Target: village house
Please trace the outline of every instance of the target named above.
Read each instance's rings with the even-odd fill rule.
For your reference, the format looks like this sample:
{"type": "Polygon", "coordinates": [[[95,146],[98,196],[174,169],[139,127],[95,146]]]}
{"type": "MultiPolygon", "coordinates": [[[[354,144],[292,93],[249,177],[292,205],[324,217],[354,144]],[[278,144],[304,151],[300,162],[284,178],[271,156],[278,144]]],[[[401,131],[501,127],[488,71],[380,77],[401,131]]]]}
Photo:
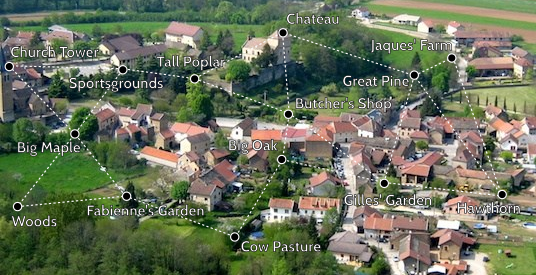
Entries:
{"type": "Polygon", "coordinates": [[[360,206],[355,208],[353,215],[354,230],[358,233],[364,233],[364,223],[367,218],[371,217],[375,217],[379,218],[383,217],[382,213],[374,208],[371,207],[367,205],[363,206],[360,206]]]}
{"type": "Polygon", "coordinates": [[[197,49],[203,35],[203,30],[199,27],[177,22],[176,21],[172,21],[165,31],[166,37],[165,39],[167,44],[171,46],[175,43],[179,43],[187,45],[193,49],[197,49]]]}
{"type": "Polygon", "coordinates": [[[102,41],[98,48],[102,54],[111,56],[112,55],[119,52],[126,52],[137,49],[142,47],[139,41],[134,38],[133,36],[129,35],[125,35],[119,37],[106,40],[102,41]]]}
{"type": "Polygon", "coordinates": [[[420,237],[416,234],[407,234],[404,238],[400,240],[399,249],[399,258],[403,265],[403,270],[408,274],[423,274],[420,272],[426,272],[431,265],[432,265],[432,261],[430,255],[430,240],[427,234],[425,237],[420,237]]]}
{"type": "Polygon", "coordinates": [[[351,122],[358,129],[357,136],[360,137],[372,138],[375,137],[380,136],[382,129],[382,128],[379,123],[375,120],[367,116],[365,116],[356,119],[351,122]]]}
{"type": "Polygon", "coordinates": [[[269,222],[278,222],[288,220],[292,218],[297,217],[297,206],[295,202],[291,199],[271,198],[269,202],[269,206],[270,210],[269,219],[266,220],[269,222]]]}
{"type": "Polygon", "coordinates": [[[489,121],[493,120],[494,118],[498,118],[506,122],[507,121],[509,120],[508,115],[504,110],[500,108],[495,106],[490,103],[488,106],[487,105],[485,111],[486,119],[489,121]]]}
{"type": "Polygon", "coordinates": [[[513,75],[520,79],[524,79],[525,78],[528,71],[533,69],[534,65],[533,61],[524,58],[520,58],[520,59],[515,60],[513,64],[513,75]]]}
{"type": "Polygon", "coordinates": [[[358,129],[353,123],[349,122],[332,122],[330,125],[330,130],[332,131],[333,135],[333,141],[336,142],[342,143],[353,142],[358,135],[358,129]]]}
{"type": "Polygon", "coordinates": [[[512,51],[511,53],[513,58],[517,61],[517,60],[524,59],[528,61],[531,65],[534,63],[534,57],[532,54],[525,50],[519,47],[515,47],[512,51]]]}
{"type": "Polygon", "coordinates": [[[372,259],[373,253],[371,249],[367,245],[362,243],[360,237],[355,233],[345,231],[336,233],[329,239],[329,244],[327,250],[331,252],[336,259],[339,264],[345,264],[355,266],[361,266],[366,263],[369,263],[372,259]]]}
{"type": "Polygon", "coordinates": [[[33,37],[34,33],[35,32],[26,32],[18,31],[17,35],[14,37],[7,37],[3,44],[5,45],[7,51],[11,51],[12,48],[16,47],[20,47],[29,48],[31,38],[33,37]]]}
{"type": "Polygon", "coordinates": [[[333,134],[330,130],[325,127],[321,128],[315,133],[306,138],[305,144],[306,152],[306,157],[310,159],[317,158],[331,158],[333,155],[333,146],[332,148],[333,140],[333,134]]]}
{"type": "Polygon", "coordinates": [[[191,184],[188,190],[190,196],[190,200],[197,203],[203,204],[207,206],[208,211],[213,211],[218,203],[222,201],[223,193],[223,186],[211,183],[208,183],[201,179],[195,179],[191,184]]]}
{"type": "Polygon", "coordinates": [[[333,197],[337,195],[337,191],[336,186],[342,186],[343,183],[342,180],[332,175],[325,171],[317,175],[310,178],[309,181],[310,184],[307,186],[308,194],[316,196],[333,197]]]}
{"type": "Polygon", "coordinates": [[[403,138],[410,138],[411,134],[421,129],[421,119],[419,118],[406,117],[400,121],[399,128],[398,127],[400,137],[403,138]]]}
{"type": "Polygon", "coordinates": [[[432,246],[438,248],[439,254],[439,260],[444,260],[455,261],[460,260],[462,251],[467,248],[475,244],[476,242],[475,240],[457,231],[450,229],[442,229],[437,231],[431,236],[432,240],[432,246]]]}
{"type": "Polygon", "coordinates": [[[114,111],[113,111],[109,109],[103,109],[95,114],[99,127],[99,131],[106,131],[110,136],[118,125],[119,120],[114,111]]]}
{"type": "Polygon", "coordinates": [[[498,118],[494,118],[489,122],[487,130],[486,130],[488,134],[492,136],[497,138],[497,140],[501,140],[502,139],[507,135],[516,131],[517,131],[513,125],[498,118]]]}
{"type": "Polygon", "coordinates": [[[308,133],[307,129],[301,129],[289,127],[286,127],[282,134],[282,137],[285,142],[289,144],[289,148],[297,152],[299,152],[303,154],[305,153],[305,141],[308,133]]]}
{"type": "Polygon", "coordinates": [[[525,117],[522,121],[522,128],[521,128],[523,132],[531,136],[536,136],[536,117],[525,117]]]}
{"type": "Polygon", "coordinates": [[[447,26],[446,33],[450,35],[454,35],[457,31],[460,31],[465,30],[465,27],[461,24],[458,22],[454,21],[450,21],[447,26]]]}
{"type": "Polygon", "coordinates": [[[42,38],[45,42],[45,47],[52,47],[52,42],[55,40],[62,40],[67,43],[70,49],[74,44],[74,42],[79,41],[83,41],[87,42],[91,39],[84,33],[74,32],[62,27],[55,29],[49,29],[49,33],[45,34],[42,34],[42,38]]]}
{"type": "Polygon", "coordinates": [[[257,122],[254,120],[248,117],[243,120],[235,126],[233,127],[231,131],[230,138],[234,140],[244,140],[249,139],[250,136],[251,138],[251,131],[255,129],[257,129],[257,122]]]}
{"type": "Polygon", "coordinates": [[[365,238],[376,239],[389,239],[393,233],[408,232],[427,232],[429,224],[427,219],[423,218],[418,218],[399,216],[394,215],[390,216],[380,217],[375,216],[370,216],[365,219],[363,227],[364,227],[365,238]]]}
{"type": "Polygon", "coordinates": [[[430,152],[421,158],[415,161],[403,164],[399,168],[401,176],[401,180],[403,184],[420,184],[427,183],[431,178],[433,174],[433,166],[436,165],[441,164],[443,157],[440,153],[436,152],[430,152]]]}
{"type": "Polygon", "coordinates": [[[271,143],[272,141],[276,143],[280,141],[282,141],[282,130],[274,130],[264,129],[262,130],[251,130],[251,140],[258,140],[263,142],[264,143],[271,143]]]}
{"type": "Polygon", "coordinates": [[[269,151],[261,150],[250,150],[247,155],[248,160],[249,162],[249,166],[257,170],[262,172],[266,172],[268,168],[268,161],[269,151]]]}
{"type": "Polygon", "coordinates": [[[435,31],[434,29],[434,25],[433,21],[429,20],[426,20],[419,22],[417,26],[417,30],[418,32],[427,33],[431,33],[435,31]]]}
{"type": "Polygon", "coordinates": [[[203,133],[207,134],[210,138],[212,141],[214,137],[214,133],[208,128],[200,126],[195,123],[191,122],[185,123],[179,123],[177,122],[173,124],[170,128],[173,133],[175,133],[175,142],[176,144],[180,144],[185,138],[203,133]]]}
{"type": "Polygon", "coordinates": [[[276,65],[282,64],[290,61],[290,53],[291,41],[289,37],[282,38],[284,37],[279,36],[278,31],[276,31],[267,38],[262,38],[252,37],[248,36],[248,38],[242,46],[242,59],[247,62],[251,62],[261,54],[263,53],[266,43],[270,47],[274,54],[276,58],[276,65]]]}
{"type": "Polygon", "coordinates": [[[163,56],[165,51],[167,50],[167,46],[163,44],[154,44],[156,45],[146,46],[122,52],[115,52],[110,59],[110,63],[114,66],[118,67],[122,65],[126,66],[127,68],[134,69],[136,65],[138,58],[142,59],[145,65],[152,58],[163,56]]]}
{"type": "Polygon", "coordinates": [[[180,151],[184,153],[186,153],[192,151],[199,155],[203,155],[208,151],[210,147],[211,141],[210,136],[205,133],[199,133],[201,134],[192,135],[187,137],[180,142],[180,151]]]}
{"type": "Polygon", "coordinates": [[[467,211],[462,210],[458,212],[458,207],[467,207],[465,208],[480,206],[481,202],[473,198],[464,195],[449,200],[444,204],[443,208],[443,212],[448,215],[451,215],[459,217],[464,217],[477,220],[488,220],[489,216],[486,214],[474,214],[467,211]]]}
{"type": "Polygon", "coordinates": [[[212,166],[211,167],[216,165],[222,161],[231,154],[228,151],[224,149],[214,148],[215,149],[211,149],[204,154],[204,158],[208,166],[212,166]]]}
{"type": "Polygon", "coordinates": [[[370,11],[365,7],[360,7],[355,9],[351,12],[351,16],[355,18],[360,19],[368,18],[370,15],[370,11]]]}
{"type": "Polygon", "coordinates": [[[157,149],[153,147],[149,146],[145,146],[140,153],[140,158],[145,158],[148,162],[164,166],[175,169],[178,169],[179,156],[173,153],[157,149]]]}
{"type": "Polygon", "coordinates": [[[299,216],[304,217],[312,217],[316,219],[320,223],[322,222],[326,213],[330,209],[335,208],[339,213],[341,210],[341,200],[336,198],[314,197],[300,197],[298,204],[298,210],[299,216]]]}
{"type": "Polygon", "coordinates": [[[183,169],[182,170],[187,172],[187,174],[198,174],[201,172],[200,161],[201,160],[200,156],[195,153],[195,152],[191,151],[184,154],[179,157],[178,164],[179,169],[183,169]]]}

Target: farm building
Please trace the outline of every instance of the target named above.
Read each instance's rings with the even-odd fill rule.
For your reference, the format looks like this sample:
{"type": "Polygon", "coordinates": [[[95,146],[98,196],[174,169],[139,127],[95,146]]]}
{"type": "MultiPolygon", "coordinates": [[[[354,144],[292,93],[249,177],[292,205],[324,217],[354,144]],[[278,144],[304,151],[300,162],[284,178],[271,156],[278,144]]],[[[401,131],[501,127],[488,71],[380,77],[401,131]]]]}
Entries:
{"type": "Polygon", "coordinates": [[[433,21],[429,20],[425,20],[418,23],[417,27],[417,31],[419,32],[426,33],[430,33],[434,31],[434,26],[433,21]]]}
{"type": "Polygon", "coordinates": [[[421,18],[419,16],[415,16],[406,14],[402,14],[393,18],[391,21],[393,24],[406,25],[412,26],[416,26],[421,22],[421,18]]]}

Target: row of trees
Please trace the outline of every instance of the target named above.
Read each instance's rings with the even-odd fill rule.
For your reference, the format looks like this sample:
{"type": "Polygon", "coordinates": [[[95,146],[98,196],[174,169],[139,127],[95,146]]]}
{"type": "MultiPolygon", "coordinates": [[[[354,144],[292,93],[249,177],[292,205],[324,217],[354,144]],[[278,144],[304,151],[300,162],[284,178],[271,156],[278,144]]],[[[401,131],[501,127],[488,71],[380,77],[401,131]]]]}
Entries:
{"type": "MultiPolygon", "coordinates": [[[[40,21],[31,21],[22,23],[29,25],[37,25],[41,24],[45,27],[56,24],[95,23],[133,21],[170,21],[174,20],[188,22],[215,22],[229,24],[260,24],[279,19],[284,17],[285,13],[290,12],[296,8],[288,8],[284,0],[254,0],[250,1],[240,0],[223,1],[207,0],[166,1],[162,0],[133,0],[129,1],[117,0],[87,0],[83,1],[59,0],[50,1],[40,0],[5,0],[0,5],[0,14],[25,12],[79,10],[79,9],[96,10],[96,13],[77,14],[70,12],[59,14],[54,13],[40,21]]],[[[5,16],[2,22],[5,26],[21,24],[17,22],[10,22],[5,16]]]]}

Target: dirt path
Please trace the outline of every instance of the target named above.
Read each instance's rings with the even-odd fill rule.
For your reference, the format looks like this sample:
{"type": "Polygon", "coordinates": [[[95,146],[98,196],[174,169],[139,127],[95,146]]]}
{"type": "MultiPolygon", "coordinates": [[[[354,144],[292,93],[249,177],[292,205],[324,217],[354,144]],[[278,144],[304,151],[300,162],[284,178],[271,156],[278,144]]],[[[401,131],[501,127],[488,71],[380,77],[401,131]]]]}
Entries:
{"type": "Polygon", "coordinates": [[[406,0],[376,0],[374,4],[391,6],[402,7],[417,7],[420,9],[424,9],[442,11],[469,15],[473,15],[487,17],[520,21],[536,23],[536,15],[532,14],[492,9],[474,7],[454,5],[416,1],[406,0]]]}

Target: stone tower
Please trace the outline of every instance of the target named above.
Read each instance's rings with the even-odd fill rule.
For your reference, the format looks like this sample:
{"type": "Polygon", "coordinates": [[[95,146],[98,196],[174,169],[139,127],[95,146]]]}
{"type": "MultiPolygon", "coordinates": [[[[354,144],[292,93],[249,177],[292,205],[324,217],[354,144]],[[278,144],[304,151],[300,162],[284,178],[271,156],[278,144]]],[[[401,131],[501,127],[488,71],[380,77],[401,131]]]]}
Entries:
{"type": "Polygon", "coordinates": [[[11,122],[15,120],[14,113],[14,106],[13,97],[12,82],[10,74],[5,68],[5,64],[7,61],[4,49],[0,43],[0,78],[0,121],[5,123],[6,122],[11,122]]]}

